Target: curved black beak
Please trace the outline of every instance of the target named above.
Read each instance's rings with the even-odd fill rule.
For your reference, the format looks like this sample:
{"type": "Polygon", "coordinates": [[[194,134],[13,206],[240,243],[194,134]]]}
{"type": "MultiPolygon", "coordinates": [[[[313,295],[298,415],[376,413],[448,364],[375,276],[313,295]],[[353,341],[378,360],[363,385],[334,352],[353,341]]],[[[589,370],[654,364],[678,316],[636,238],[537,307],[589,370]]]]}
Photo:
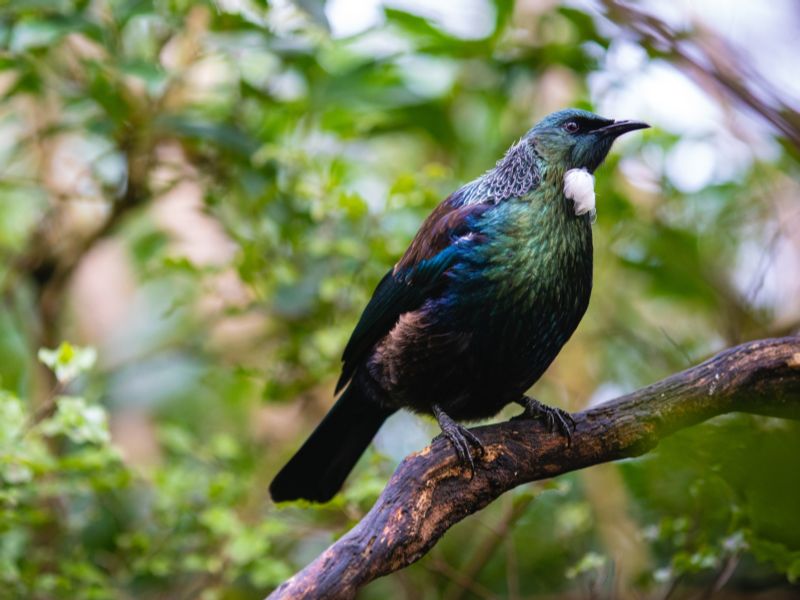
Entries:
{"type": "Polygon", "coordinates": [[[597,130],[595,130],[605,136],[615,138],[623,134],[636,130],[650,128],[649,124],[640,121],[626,120],[618,120],[597,130]]]}

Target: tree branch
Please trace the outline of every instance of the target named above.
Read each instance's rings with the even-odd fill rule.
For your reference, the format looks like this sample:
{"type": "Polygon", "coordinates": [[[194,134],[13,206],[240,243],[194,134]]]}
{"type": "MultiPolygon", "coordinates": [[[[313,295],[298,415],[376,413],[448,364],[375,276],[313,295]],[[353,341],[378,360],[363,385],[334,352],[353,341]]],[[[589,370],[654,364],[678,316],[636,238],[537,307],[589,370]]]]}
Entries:
{"type": "Polygon", "coordinates": [[[709,84],[731,96],[763,118],[796,149],[800,149],[800,113],[785,99],[785,95],[759,73],[745,55],[707,27],[697,24],[689,31],[677,31],[656,16],[625,0],[601,0],[609,18],[625,30],[636,35],[638,43],[653,52],[666,57],[680,67],[699,84],[707,89],[709,84]]]}
{"type": "Polygon", "coordinates": [[[655,447],[661,438],[720,414],[738,412],[800,419],[800,336],[751,342],[726,350],[707,361],[640,390],[574,415],[577,426],[570,446],[562,436],[548,432],[538,421],[514,420],[473,429],[487,450],[484,460],[476,461],[475,476],[470,480],[446,440],[436,438],[429,447],[409,456],[401,463],[372,509],[353,529],[270,595],[271,600],[294,598],[353,598],[360,587],[379,577],[408,566],[426,554],[452,525],[489,504],[503,493],[519,485],[617,459],[641,455],[655,447]]]}

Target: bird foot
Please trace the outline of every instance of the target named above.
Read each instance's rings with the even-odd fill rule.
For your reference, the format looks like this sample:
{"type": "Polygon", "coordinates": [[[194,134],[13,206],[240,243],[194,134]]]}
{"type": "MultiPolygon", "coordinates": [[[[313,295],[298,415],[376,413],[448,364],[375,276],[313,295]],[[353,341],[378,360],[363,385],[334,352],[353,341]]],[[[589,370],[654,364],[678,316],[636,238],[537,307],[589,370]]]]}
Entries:
{"type": "Polygon", "coordinates": [[[434,404],[433,411],[442,431],[441,435],[448,439],[452,445],[462,465],[466,466],[469,470],[471,479],[474,475],[475,470],[472,452],[474,450],[480,458],[485,455],[485,449],[481,441],[467,428],[457,423],[438,406],[434,404]]]}
{"type": "Polygon", "coordinates": [[[570,413],[561,409],[548,406],[531,397],[526,395],[516,402],[521,405],[524,409],[523,413],[513,418],[514,420],[521,419],[533,419],[544,420],[548,431],[553,432],[557,430],[562,434],[566,436],[569,444],[571,444],[573,431],[574,433],[576,426],[575,421],[570,413]]]}

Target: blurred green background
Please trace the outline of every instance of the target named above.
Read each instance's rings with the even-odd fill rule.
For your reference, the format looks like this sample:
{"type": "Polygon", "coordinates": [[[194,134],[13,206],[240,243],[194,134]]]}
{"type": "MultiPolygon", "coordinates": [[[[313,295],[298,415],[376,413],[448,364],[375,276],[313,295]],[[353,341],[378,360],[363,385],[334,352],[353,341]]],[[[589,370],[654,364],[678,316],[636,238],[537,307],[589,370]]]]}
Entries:
{"type": "MultiPolygon", "coordinates": [[[[276,506],[267,498],[268,481],[330,406],[341,350],[373,287],[404,250],[424,216],[450,191],[487,170],[540,116],[576,104],[611,117],[645,119],[655,127],[621,142],[598,175],[595,287],[590,309],[576,335],[534,391],[539,399],[574,411],[654,381],[740,341],[797,332],[800,327],[800,102],[799,5],[793,1],[620,2],[356,0],[216,0],[13,0],[0,8],[0,598],[260,598],[314,557],[366,513],[400,459],[436,435],[434,423],[405,414],[392,417],[337,499],[325,506],[276,506]]],[[[647,456],[521,487],[457,526],[417,565],[365,587],[361,598],[798,598],[800,574],[800,426],[787,421],[731,414],[673,436],[647,456]]]]}

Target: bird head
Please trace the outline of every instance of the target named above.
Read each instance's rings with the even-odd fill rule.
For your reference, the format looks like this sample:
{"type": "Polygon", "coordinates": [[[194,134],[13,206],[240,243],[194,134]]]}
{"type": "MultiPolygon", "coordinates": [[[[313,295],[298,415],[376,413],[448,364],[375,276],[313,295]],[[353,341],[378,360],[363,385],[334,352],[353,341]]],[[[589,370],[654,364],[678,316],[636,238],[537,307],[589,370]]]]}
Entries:
{"type": "Polygon", "coordinates": [[[551,165],[555,164],[567,170],[584,168],[593,173],[604,160],[617,137],[627,132],[650,127],[641,121],[617,120],[609,119],[581,109],[570,108],[550,114],[534,126],[525,136],[526,140],[535,147],[537,152],[551,165]]]}

